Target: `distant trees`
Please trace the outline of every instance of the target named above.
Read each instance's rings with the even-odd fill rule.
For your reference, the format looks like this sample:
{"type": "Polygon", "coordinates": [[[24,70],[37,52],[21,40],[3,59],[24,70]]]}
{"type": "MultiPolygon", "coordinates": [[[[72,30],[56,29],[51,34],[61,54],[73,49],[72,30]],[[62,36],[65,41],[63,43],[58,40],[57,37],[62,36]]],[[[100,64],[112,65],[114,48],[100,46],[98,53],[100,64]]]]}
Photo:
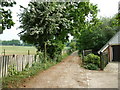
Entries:
{"type": "Polygon", "coordinates": [[[19,40],[11,40],[9,41],[2,41],[2,45],[14,45],[18,46],[21,45],[19,40]]]}
{"type": "Polygon", "coordinates": [[[0,45],[9,45],[22,46],[32,46],[32,44],[25,43],[20,41],[21,40],[16,40],[12,39],[14,40],[6,40],[8,41],[5,40],[1,41],[0,39],[0,45]]]}
{"type": "Polygon", "coordinates": [[[8,29],[12,28],[10,27],[14,25],[14,21],[13,23],[11,12],[12,13],[10,9],[6,10],[2,7],[13,7],[14,4],[16,4],[16,2],[11,0],[6,1],[8,0],[3,0],[1,1],[0,2],[0,34],[4,33],[3,32],[3,30],[8,29]]]}

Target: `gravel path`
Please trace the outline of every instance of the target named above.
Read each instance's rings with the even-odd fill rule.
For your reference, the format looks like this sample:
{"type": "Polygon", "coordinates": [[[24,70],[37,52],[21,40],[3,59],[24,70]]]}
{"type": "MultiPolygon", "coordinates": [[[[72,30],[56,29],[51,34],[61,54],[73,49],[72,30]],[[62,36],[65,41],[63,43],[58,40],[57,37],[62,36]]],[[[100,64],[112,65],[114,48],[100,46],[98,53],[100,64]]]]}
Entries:
{"type": "Polygon", "coordinates": [[[117,88],[118,86],[118,76],[117,72],[103,71],[95,71],[87,70],[81,67],[80,66],[81,61],[77,54],[77,52],[74,52],[73,54],[69,56],[60,63],[52,67],[45,71],[38,74],[38,75],[31,79],[26,81],[22,86],[21,84],[21,88],[52,88],[117,88]]]}

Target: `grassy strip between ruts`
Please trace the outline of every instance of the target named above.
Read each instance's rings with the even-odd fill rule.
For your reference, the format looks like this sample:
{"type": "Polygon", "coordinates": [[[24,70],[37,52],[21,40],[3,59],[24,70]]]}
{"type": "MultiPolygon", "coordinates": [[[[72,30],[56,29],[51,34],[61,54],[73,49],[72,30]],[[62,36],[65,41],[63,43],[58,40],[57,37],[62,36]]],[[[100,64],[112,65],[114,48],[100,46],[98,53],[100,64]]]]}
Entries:
{"type": "MultiPolygon", "coordinates": [[[[6,77],[2,78],[2,88],[18,88],[23,82],[24,84],[25,79],[32,77],[36,75],[40,72],[47,69],[56,64],[60,62],[54,62],[48,61],[45,63],[34,63],[32,67],[31,68],[27,68],[23,71],[22,72],[18,72],[18,74],[8,77],[6,77]]],[[[62,59],[66,58],[68,55],[69,54],[64,54],[62,57],[62,59]]]]}

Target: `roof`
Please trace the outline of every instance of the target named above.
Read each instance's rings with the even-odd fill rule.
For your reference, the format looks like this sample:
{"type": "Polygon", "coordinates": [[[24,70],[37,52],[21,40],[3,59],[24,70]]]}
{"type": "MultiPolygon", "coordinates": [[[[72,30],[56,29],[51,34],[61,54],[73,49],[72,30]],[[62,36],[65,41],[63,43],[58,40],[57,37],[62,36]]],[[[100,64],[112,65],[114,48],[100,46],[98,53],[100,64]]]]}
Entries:
{"type": "Polygon", "coordinates": [[[120,45],[120,31],[119,31],[106,43],[98,52],[99,55],[100,53],[101,52],[102,52],[110,46],[108,45],[120,45]]]}

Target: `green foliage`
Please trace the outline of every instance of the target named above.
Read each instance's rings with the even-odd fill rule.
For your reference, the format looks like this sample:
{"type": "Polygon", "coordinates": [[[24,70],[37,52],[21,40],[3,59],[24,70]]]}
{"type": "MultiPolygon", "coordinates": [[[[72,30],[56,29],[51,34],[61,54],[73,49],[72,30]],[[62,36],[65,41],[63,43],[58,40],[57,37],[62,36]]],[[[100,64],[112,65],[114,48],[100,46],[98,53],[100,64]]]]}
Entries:
{"type": "Polygon", "coordinates": [[[83,67],[90,70],[98,70],[98,66],[97,66],[94,64],[90,63],[86,65],[83,67]]]}
{"type": "Polygon", "coordinates": [[[67,23],[71,22],[70,21],[66,19],[64,14],[65,14],[64,10],[65,8],[61,4],[61,8],[59,5],[60,5],[59,3],[51,2],[44,2],[40,3],[36,2],[30,2],[28,6],[29,6],[29,8],[25,8],[23,13],[20,14],[20,21],[22,25],[19,27],[24,29],[25,30],[20,33],[20,35],[22,40],[27,42],[32,43],[38,46],[41,46],[39,47],[42,51],[43,49],[45,41],[46,42],[50,41],[54,39],[64,40],[64,41],[68,39],[66,38],[68,30],[67,30],[69,27],[67,23]]]}
{"type": "Polygon", "coordinates": [[[28,62],[25,67],[25,69],[28,69],[29,67],[29,62],[28,62]]]}
{"type": "Polygon", "coordinates": [[[117,23],[116,19],[114,17],[112,18],[102,18],[95,23],[94,21],[95,24],[87,23],[86,25],[86,29],[85,27],[82,31],[81,29],[81,35],[80,33],[79,37],[77,41],[77,44],[79,51],[85,50],[92,49],[93,53],[94,53],[96,54],[98,50],[104,46],[113,36],[117,32],[118,28],[118,25],[114,26],[116,25],[113,23],[117,23]]]}
{"type": "Polygon", "coordinates": [[[18,40],[13,40],[15,39],[7,41],[2,41],[2,45],[14,45],[18,46],[21,45],[20,41],[18,40]]]}
{"type": "Polygon", "coordinates": [[[47,55],[49,55],[52,59],[54,58],[56,54],[61,54],[61,52],[63,48],[65,42],[68,41],[69,36],[67,35],[70,34],[76,36],[74,37],[79,37],[80,31],[81,29],[85,27],[86,17],[89,17],[89,14],[91,14],[91,22],[94,22],[96,17],[97,9],[96,5],[94,5],[89,2],[72,2],[74,3],[68,2],[30,2],[27,8],[24,8],[22,5],[21,8],[23,8],[23,12],[22,12],[19,14],[20,18],[20,20],[19,20],[21,24],[20,28],[24,29],[23,30],[19,35],[24,42],[27,42],[33,44],[37,47],[38,51],[46,52],[45,49],[45,42],[47,45],[47,55]]]}
{"type": "Polygon", "coordinates": [[[16,2],[12,0],[7,0],[9,1],[3,0],[2,1],[1,3],[0,1],[0,5],[3,7],[13,7],[14,4],[16,4],[16,2]]]}
{"type": "Polygon", "coordinates": [[[11,27],[12,26],[16,23],[13,22],[11,13],[12,13],[10,9],[6,10],[2,7],[13,7],[14,4],[16,4],[16,2],[11,0],[9,1],[2,1],[0,4],[1,8],[0,6],[0,24],[2,24],[2,26],[0,26],[0,35],[3,31],[3,30],[7,29],[5,28],[10,29],[11,27]]]}
{"type": "Polygon", "coordinates": [[[67,11],[69,12],[68,19],[72,20],[71,27],[72,30],[71,30],[70,34],[76,38],[79,38],[81,34],[81,30],[85,29],[86,27],[86,25],[89,21],[89,23],[93,23],[93,25],[95,21],[96,23],[96,18],[98,10],[96,5],[91,4],[93,3],[87,2],[76,2],[71,4],[69,4],[71,5],[66,8],[70,9],[67,11]]]}
{"type": "Polygon", "coordinates": [[[100,64],[100,57],[96,55],[92,54],[87,54],[89,55],[85,56],[84,61],[85,63],[89,63],[96,64],[98,67],[100,64]]]}
{"type": "Polygon", "coordinates": [[[20,40],[13,39],[11,40],[3,40],[1,41],[2,45],[9,45],[22,46],[34,46],[32,44],[24,43],[25,42],[20,42],[20,40]]]}
{"type": "Polygon", "coordinates": [[[69,45],[69,46],[71,50],[71,52],[75,51],[76,49],[76,40],[72,40],[69,45]]]}
{"type": "Polygon", "coordinates": [[[14,88],[19,87],[19,84],[25,82],[23,80],[26,78],[28,78],[35,75],[39,72],[43,70],[45,70],[52,66],[56,64],[57,63],[53,63],[48,61],[47,63],[37,63],[37,62],[33,64],[34,65],[30,68],[27,68],[23,71],[18,73],[17,74],[15,70],[13,73],[13,69],[10,69],[10,76],[6,77],[3,78],[2,83],[3,81],[3,86],[1,87],[5,88],[9,88],[9,85],[14,88]]]}
{"type": "Polygon", "coordinates": [[[66,51],[69,56],[72,52],[72,49],[70,48],[69,47],[66,51]]]}
{"type": "Polygon", "coordinates": [[[70,26],[69,27],[70,20],[66,19],[65,16],[66,15],[65,11],[66,9],[64,3],[52,2],[40,2],[42,3],[35,2],[31,2],[28,4],[28,8],[20,7],[24,9],[24,11],[18,16],[20,16],[20,20],[21,24],[20,28],[23,28],[23,30],[20,34],[21,39],[26,42],[33,44],[37,47],[38,51],[46,52],[45,51],[45,43],[47,44],[46,47],[47,51],[47,55],[48,55],[53,59],[55,56],[55,54],[60,54],[63,48],[63,46],[64,42],[68,40],[68,35],[67,35],[69,31],[68,30],[70,26]]]}
{"type": "MultiPolygon", "coordinates": [[[[36,52],[38,53],[35,55],[39,55],[39,61],[40,63],[44,63],[44,53],[40,52],[36,52]]],[[[36,56],[35,59],[36,61],[36,56]]]]}
{"type": "Polygon", "coordinates": [[[91,70],[97,70],[100,66],[100,57],[96,55],[92,54],[88,54],[88,55],[84,57],[84,67],[91,70]]]}
{"type": "MultiPolygon", "coordinates": [[[[15,67],[13,70],[13,67],[10,67],[10,77],[4,77],[2,80],[2,85],[3,83],[2,87],[5,88],[11,88],[12,87],[13,88],[18,88],[21,84],[22,83],[24,82],[24,78],[25,79],[38,74],[38,72],[40,72],[47,69],[56,64],[64,58],[68,55],[64,54],[65,55],[61,56],[62,57],[61,60],[60,59],[59,57],[59,60],[56,62],[53,61],[55,60],[50,60],[50,57],[48,61],[47,59],[47,62],[39,62],[39,61],[32,64],[32,67],[28,68],[27,67],[29,65],[26,65],[26,68],[21,72],[17,73],[16,72],[15,67]],[[14,73],[13,71],[14,69],[14,73]],[[12,75],[11,73],[12,71],[12,75]],[[8,86],[12,86],[10,87],[8,86]]],[[[40,60],[45,58],[42,57],[44,57],[43,53],[39,52],[38,54],[40,58],[40,60]]]]}
{"type": "Polygon", "coordinates": [[[13,75],[17,75],[18,73],[17,69],[16,71],[16,66],[14,65],[10,65],[8,68],[8,75],[9,77],[13,75]]]}

